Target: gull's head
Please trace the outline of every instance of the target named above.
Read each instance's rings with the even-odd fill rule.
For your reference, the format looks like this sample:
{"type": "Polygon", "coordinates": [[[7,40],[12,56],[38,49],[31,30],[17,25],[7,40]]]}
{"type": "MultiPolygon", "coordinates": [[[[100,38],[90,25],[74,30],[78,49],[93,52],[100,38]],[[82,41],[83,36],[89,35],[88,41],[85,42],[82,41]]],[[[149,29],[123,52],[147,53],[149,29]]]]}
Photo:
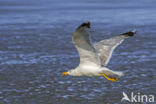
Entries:
{"type": "Polygon", "coordinates": [[[82,31],[90,28],[90,22],[85,22],[81,24],[76,30],[77,31],[82,31]]]}

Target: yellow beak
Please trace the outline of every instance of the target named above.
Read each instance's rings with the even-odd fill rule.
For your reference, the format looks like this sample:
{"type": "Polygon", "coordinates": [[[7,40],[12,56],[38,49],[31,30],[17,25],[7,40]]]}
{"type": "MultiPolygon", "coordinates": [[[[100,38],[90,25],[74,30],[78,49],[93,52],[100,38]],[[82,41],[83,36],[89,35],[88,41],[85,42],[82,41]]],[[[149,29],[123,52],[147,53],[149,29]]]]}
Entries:
{"type": "Polygon", "coordinates": [[[68,75],[68,72],[63,72],[62,75],[68,75]]]}

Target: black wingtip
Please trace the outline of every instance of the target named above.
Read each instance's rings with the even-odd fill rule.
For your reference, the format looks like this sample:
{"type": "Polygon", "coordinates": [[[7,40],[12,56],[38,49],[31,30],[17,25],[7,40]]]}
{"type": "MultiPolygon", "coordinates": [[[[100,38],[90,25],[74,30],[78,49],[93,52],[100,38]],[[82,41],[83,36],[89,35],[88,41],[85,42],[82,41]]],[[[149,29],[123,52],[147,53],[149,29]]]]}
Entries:
{"type": "Polygon", "coordinates": [[[90,22],[85,22],[81,24],[78,28],[78,29],[82,27],[85,27],[90,28],[90,22]]]}
{"type": "Polygon", "coordinates": [[[136,30],[132,30],[134,31],[127,32],[120,35],[129,36],[131,37],[135,35],[133,34],[136,34],[136,30]]]}

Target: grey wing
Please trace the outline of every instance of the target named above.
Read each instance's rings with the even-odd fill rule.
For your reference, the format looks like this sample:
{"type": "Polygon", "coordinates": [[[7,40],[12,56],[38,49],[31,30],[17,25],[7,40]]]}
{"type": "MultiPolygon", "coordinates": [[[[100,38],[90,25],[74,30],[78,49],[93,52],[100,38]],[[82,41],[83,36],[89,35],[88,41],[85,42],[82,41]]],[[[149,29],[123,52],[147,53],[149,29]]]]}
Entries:
{"type": "Polygon", "coordinates": [[[72,41],[76,48],[79,54],[80,58],[80,64],[93,64],[100,65],[100,60],[98,56],[94,47],[91,42],[89,32],[88,34],[87,29],[91,28],[90,27],[90,23],[88,22],[81,24],[76,30],[73,35],[72,40],[72,41]]]}
{"type": "Polygon", "coordinates": [[[135,31],[132,31],[124,33],[123,34],[113,37],[112,38],[103,40],[95,44],[94,46],[98,53],[98,55],[101,61],[101,65],[104,66],[106,66],[108,63],[112,55],[113,50],[119,45],[127,38],[132,36],[137,32],[135,31]]]}

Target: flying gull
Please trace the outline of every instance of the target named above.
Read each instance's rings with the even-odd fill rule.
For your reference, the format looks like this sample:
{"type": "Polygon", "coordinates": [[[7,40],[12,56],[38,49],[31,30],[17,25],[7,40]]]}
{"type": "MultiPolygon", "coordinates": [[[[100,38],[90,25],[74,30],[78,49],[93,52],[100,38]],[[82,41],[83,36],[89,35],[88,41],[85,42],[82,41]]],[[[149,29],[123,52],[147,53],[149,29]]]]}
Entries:
{"type": "Polygon", "coordinates": [[[100,41],[94,44],[92,44],[89,32],[88,31],[90,27],[90,22],[84,22],[77,28],[72,37],[72,42],[77,50],[79,54],[80,58],[80,64],[74,69],[70,70],[67,72],[63,72],[62,75],[81,76],[87,76],[91,77],[96,76],[104,76],[107,80],[115,82],[119,79],[116,77],[112,77],[115,75],[119,76],[123,76],[124,75],[123,72],[115,71],[113,71],[106,67],[112,55],[113,50],[119,45],[127,38],[132,37],[136,32],[137,31],[132,31],[124,33],[114,37],[100,41]]]}

